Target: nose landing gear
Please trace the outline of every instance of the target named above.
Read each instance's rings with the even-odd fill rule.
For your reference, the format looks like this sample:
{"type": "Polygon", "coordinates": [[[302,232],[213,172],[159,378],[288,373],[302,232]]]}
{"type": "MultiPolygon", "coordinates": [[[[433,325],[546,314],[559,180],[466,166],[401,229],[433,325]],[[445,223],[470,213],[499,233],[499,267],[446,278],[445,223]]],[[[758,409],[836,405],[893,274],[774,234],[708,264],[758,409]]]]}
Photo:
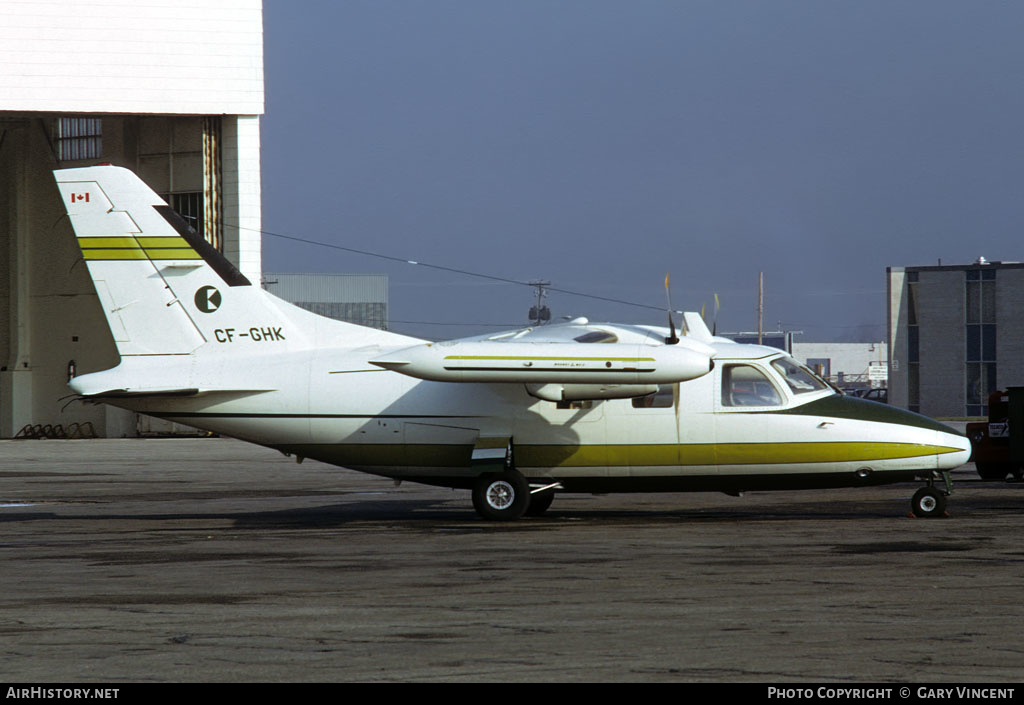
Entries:
{"type": "Polygon", "coordinates": [[[944,489],[935,486],[935,480],[938,473],[933,473],[928,476],[928,484],[915,492],[911,501],[911,511],[914,516],[920,518],[931,518],[944,517],[946,508],[948,495],[952,493],[952,482],[948,472],[942,471],[941,475],[945,485],[944,489]]]}

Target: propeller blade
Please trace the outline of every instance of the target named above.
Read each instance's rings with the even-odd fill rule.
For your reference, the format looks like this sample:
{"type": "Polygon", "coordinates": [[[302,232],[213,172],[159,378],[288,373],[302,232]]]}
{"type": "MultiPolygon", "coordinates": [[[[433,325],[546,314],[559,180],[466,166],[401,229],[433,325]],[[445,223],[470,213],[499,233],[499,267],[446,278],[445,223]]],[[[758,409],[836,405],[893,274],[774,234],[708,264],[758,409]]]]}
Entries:
{"type": "Polygon", "coordinates": [[[670,331],[670,336],[664,339],[666,344],[674,345],[678,343],[679,339],[677,335],[672,314],[672,308],[669,284],[669,275],[667,272],[665,279],[665,286],[668,309],[668,316],[670,331]]]}
{"type": "Polygon", "coordinates": [[[717,335],[717,317],[719,309],[719,298],[717,293],[715,293],[714,296],[715,305],[714,310],[713,324],[712,331],[712,335],[717,335]]]}

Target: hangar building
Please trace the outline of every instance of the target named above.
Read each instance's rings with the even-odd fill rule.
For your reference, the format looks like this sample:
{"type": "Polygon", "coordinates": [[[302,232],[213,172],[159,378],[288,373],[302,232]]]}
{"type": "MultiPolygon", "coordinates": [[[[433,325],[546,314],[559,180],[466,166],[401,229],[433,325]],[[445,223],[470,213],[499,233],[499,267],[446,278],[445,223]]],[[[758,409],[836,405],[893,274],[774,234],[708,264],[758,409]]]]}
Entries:
{"type": "Polygon", "coordinates": [[[133,169],[254,282],[260,279],[260,116],[264,109],[262,0],[146,0],[36,0],[32,2],[0,1],[0,223],[0,438],[10,438],[29,425],[87,426],[101,436],[135,435],[134,416],[103,405],[85,405],[71,400],[66,385],[70,369],[82,374],[116,365],[117,353],[54,183],[52,169],[111,163],[133,169]]]}
{"type": "Polygon", "coordinates": [[[1024,302],[1024,263],[990,262],[982,258],[971,265],[894,267],[888,268],[889,402],[934,417],[974,417],[987,415],[987,397],[993,391],[1013,385],[1024,385],[1024,319],[1019,313],[1024,302]]]}

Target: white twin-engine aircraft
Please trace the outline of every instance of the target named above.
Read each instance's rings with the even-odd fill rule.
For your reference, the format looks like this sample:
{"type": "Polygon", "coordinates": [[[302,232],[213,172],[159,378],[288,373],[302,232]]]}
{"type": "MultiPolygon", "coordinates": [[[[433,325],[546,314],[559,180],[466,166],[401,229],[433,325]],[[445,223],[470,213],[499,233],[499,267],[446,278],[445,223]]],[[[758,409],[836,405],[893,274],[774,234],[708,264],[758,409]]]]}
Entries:
{"type": "Polygon", "coordinates": [[[583,320],[438,343],[322,318],[276,298],[246,278],[200,237],[132,172],[111,165],[55,171],[55,177],[122,360],[116,368],[74,377],[69,386],[85,399],[100,401],[305,457],[390,478],[472,490],[474,507],[484,519],[505,520],[544,513],[559,492],[721,491],[851,487],[924,479],[928,483],[913,496],[912,511],[917,516],[942,516],[951,487],[948,471],[969,460],[968,439],[928,418],[881,404],[843,396],[780,350],[715,338],[696,314],[684,314],[683,336],[655,327],[589,323],[583,320]]]}

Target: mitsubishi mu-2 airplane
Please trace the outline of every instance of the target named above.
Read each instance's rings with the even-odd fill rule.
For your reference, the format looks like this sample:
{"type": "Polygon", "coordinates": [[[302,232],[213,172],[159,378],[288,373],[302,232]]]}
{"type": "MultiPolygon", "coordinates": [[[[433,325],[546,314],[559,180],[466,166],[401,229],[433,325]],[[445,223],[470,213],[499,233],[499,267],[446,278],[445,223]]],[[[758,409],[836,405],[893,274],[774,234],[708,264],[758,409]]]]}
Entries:
{"type": "Polygon", "coordinates": [[[587,319],[444,342],[432,342],[317,316],[275,297],[244,276],[196,233],[131,171],[111,165],[55,171],[56,181],[121,359],[115,368],[72,377],[69,387],[85,400],[103,402],[308,458],[393,479],[471,490],[476,513],[492,521],[545,513],[558,493],[717,491],[737,495],[744,491],[855,487],[924,480],[911,502],[916,517],[943,516],[951,484],[948,471],[969,461],[968,439],[928,417],[843,395],[777,348],[739,344],[711,334],[698,314],[684,313],[681,330],[645,326],[590,323],[587,319]]]}

